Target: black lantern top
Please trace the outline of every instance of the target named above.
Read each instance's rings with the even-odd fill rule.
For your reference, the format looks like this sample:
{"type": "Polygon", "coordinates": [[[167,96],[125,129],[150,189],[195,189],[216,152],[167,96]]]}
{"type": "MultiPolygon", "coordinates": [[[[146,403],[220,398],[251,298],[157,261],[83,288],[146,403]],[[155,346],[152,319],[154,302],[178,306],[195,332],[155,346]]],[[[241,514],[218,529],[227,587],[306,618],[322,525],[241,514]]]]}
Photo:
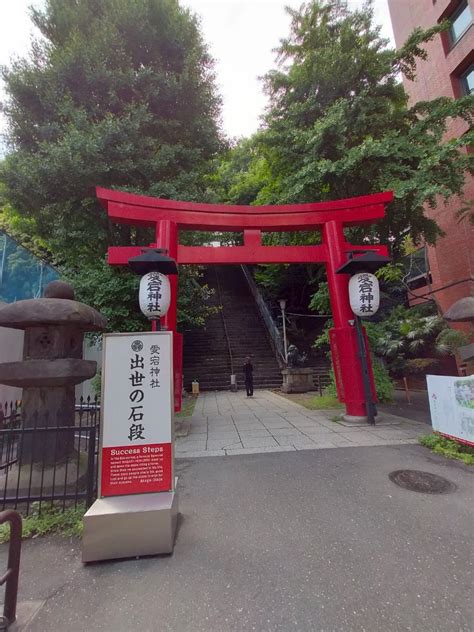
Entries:
{"type": "Polygon", "coordinates": [[[390,258],[379,254],[373,251],[366,251],[365,253],[354,258],[353,253],[349,253],[349,260],[337,269],[335,273],[342,274],[355,274],[359,272],[368,272],[373,273],[391,261],[390,258]]]}
{"type": "Polygon", "coordinates": [[[167,275],[171,275],[178,274],[178,269],[175,260],[167,256],[167,249],[147,248],[143,250],[143,254],[137,256],[129,259],[128,263],[130,268],[137,274],[142,275],[155,271],[167,275]]]}

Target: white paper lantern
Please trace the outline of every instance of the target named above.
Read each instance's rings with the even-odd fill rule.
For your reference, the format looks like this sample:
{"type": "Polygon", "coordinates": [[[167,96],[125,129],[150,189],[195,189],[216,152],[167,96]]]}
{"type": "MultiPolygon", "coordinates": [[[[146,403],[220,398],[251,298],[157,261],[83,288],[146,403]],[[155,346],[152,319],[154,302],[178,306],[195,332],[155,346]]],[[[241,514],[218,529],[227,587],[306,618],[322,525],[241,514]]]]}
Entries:
{"type": "Polygon", "coordinates": [[[352,276],[349,282],[349,293],[350,303],[352,310],[357,316],[366,317],[372,316],[378,311],[380,302],[380,293],[378,279],[372,273],[361,272],[352,276]]]}
{"type": "Polygon", "coordinates": [[[140,282],[139,293],[139,304],[142,312],[148,319],[157,319],[165,315],[169,308],[171,298],[170,283],[168,277],[161,273],[153,271],[148,273],[143,276],[140,282]]]}

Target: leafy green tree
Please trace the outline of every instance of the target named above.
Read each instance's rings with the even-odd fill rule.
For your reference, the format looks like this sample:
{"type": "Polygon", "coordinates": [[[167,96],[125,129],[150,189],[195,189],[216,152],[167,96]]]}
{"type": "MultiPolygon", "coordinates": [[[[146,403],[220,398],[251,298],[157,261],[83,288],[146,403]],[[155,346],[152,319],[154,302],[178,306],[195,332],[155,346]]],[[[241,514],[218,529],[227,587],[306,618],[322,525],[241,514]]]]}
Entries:
{"type": "Polygon", "coordinates": [[[395,307],[385,319],[377,323],[366,323],[367,330],[372,350],[379,356],[383,357],[390,371],[395,375],[404,375],[410,373],[424,373],[432,366],[436,365],[442,356],[453,355],[460,346],[469,343],[469,337],[460,331],[449,328],[445,320],[433,313],[433,307],[427,305],[410,309],[400,306],[395,307]]]}
{"type": "MultiPolygon", "coordinates": [[[[116,268],[108,265],[104,257],[98,264],[94,263],[86,266],[79,273],[75,270],[69,271],[65,270],[65,277],[70,279],[76,290],[76,298],[83,302],[94,305],[107,319],[107,331],[139,331],[149,329],[149,323],[140,311],[137,298],[138,294],[139,277],[125,268],[116,268]]],[[[207,286],[200,283],[201,273],[197,267],[181,266],[179,277],[178,306],[178,324],[180,328],[198,327],[202,326],[209,315],[215,313],[216,308],[205,303],[212,292],[207,286]]]]}
{"type": "MultiPolygon", "coordinates": [[[[202,38],[196,17],[173,0],[47,0],[42,10],[31,9],[31,17],[41,36],[33,43],[30,56],[16,61],[2,71],[7,97],[3,108],[9,124],[9,153],[0,168],[8,209],[1,214],[3,226],[46,250],[54,263],[65,268],[68,276],[89,301],[105,310],[116,328],[137,327],[140,321],[133,306],[135,282],[125,271],[108,270],[103,261],[107,245],[147,244],[153,239],[148,229],[111,225],[95,197],[95,185],[114,187],[154,196],[198,200],[206,196],[206,175],[222,144],[218,121],[220,106],[214,83],[213,64],[202,38]],[[117,311],[117,319],[108,312],[112,305],[117,311]]],[[[197,305],[194,312],[188,309],[182,316],[194,323],[198,315],[197,305]]],[[[197,277],[185,272],[182,277],[190,282],[185,287],[193,288],[197,277]]]]}
{"type": "Polygon", "coordinates": [[[400,73],[414,79],[417,58],[427,58],[423,44],[436,36],[446,25],[438,25],[425,31],[416,29],[400,51],[390,49],[374,24],[372,4],[368,1],[362,9],[350,11],[346,0],[311,0],[298,9],[287,9],[291,17],[290,35],[278,47],[278,66],[265,76],[265,87],[270,99],[263,128],[253,139],[253,143],[237,146],[221,168],[229,201],[244,197],[254,204],[311,202],[363,195],[391,189],[395,194],[395,201],[388,206],[386,218],[374,227],[350,230],[352,239],[391,242],[393,254],[397,255],[407,230],[416,244],[422,238],[432,243],[440,233],[436,223],[425,215],[425,205],[436,206],[440,199],[462,194],[465,173],[472,170],[472,156],[460,148],[473,142],[473,131],[461,138],[445,141],[446,124],[451,118],[460,117],[473,124],[473,100],[470,96],[455,100],[441,98],[407,107],[407,97],[400,79],[400,73]]]}
{"type": "Polygon", "coordinates": [[[245,205],[254,203],[271,179],[268,163],[258,150],[258,134],[246,139],[242,139],[220,157],[217,170],[210,178],[210,183],[214,190],[218,199],[227,203],[245,205]]]}
{"type": "Polygon", "coordinates": [[[408,230],[416,243],[421,237],[432,243],[440,232],[435,222],[425,215],[424,204],[435,206],[439,199],[462,193],[465,172],[472,168],[472,156],[459,150],[472,140],[472,132],[466,137],[446,142],[443,137],[448,119],[459,116],[472,124],[473,116],[473,97],[454,100],[443,98],[417,104],[407,109],[407,98],[399,78],[400,72],[413,79],[417,57],[427,57],[422,45],[440,32],[444,24],[425,31],[417,29],[399,51],[388,49],[373,21],[373,11],[370,1],[361,9],[351,12],[343,0],[313,0],[298,10],[289,10],[292,19],[290,36],[278,47],[279,67],[266,75],[266,87],[271,102],[266,117],[266,131],[260,135],[261,151],[268,161],[275,185],[269,201],[281,202],[310,201],[362,195],[389,189],[395,190],[395,202],[389,206],[386,218],[368,233],[366,229],[355,231],[358,237],[370,237],[391,243],[396,254],[402,235],[408,230]]]}
{"type": "Polygon", "coordinates": [[[47,0],[44,10],[32,10],[32,20],[43,37],[35,42],[29,59],[20,59],[2,71],[8,98],[4,108],[9,124],[9,135],[12,151],[7,157],[2,172],[10,202],[21,215],[34,217],[37,234],[47,240],[57,260],[90,260],[108,244],[129,242],[134,236],[129,229],[112,229],[94,197],[95,185],[119,187],[153,195],[196,199],[203,195],[200,176],[220,147],[218,124],[219,100],[215,94],[212,61],[207,52],[195,18],[175,0],[47,0]]]}
{"type": "MultiPolygon", "coordinates": [[[[472,171],[472,156],[461,151],[462,145],[472,143],[473,132],[460,139],[445,141],[446,123],[454,116],[473,122],[473,98],[467,97],[455,101],[445,98],[407,108],[407,96],[399,79],[402,72],[410,79],[414,79],[417,59],[427,59],[424,44],[446,27],[440,24],[426,31],[416,29],[400,51],[390,49],[374,24],[372,6],[369,1],[361,10],[350,11],[345,0],[311,0],[298,9],[289,9],[291,20],[290,34],[278,47],[278,67],[266,75],[265,85],[269,100],[264,126],[253,138],[238,145],[225,156],[219,171],[224,198],[230,202],[243,201],[252,204],[311,202],[363,195],[391,189],[395,194],[395,201],[388,206],[386,218],[376,225],[346,231],[354,242],[390,243],[394,259],[405,253],[407,240],[417,244],[422,238],[432,243],[441,232],[436,223],[425,215],[426,205],[435,206],[441,199],[462,193],[465,171],[472,171]]],[[[260,283],[277,294],[287,286],[287,268],[260,267],[256,274],[260,283]]],[[[404,269],[397,263],[380,272],[387,293],[402,302],[404,269]]],[[[290,233],[266,236],[267,243],[318,243],[320,236],[315,233],[294,235],[290,233]]],[[[324,273],[315,273],[311,266],[299,266],[299,278],[292,278],[291,286],[294,294],[311,279],[324,280],[324,273]]],[[[322,297],[315,282],[312,287],[316,292],[309,308],[326,314],[316,305],[322,297]]]]}

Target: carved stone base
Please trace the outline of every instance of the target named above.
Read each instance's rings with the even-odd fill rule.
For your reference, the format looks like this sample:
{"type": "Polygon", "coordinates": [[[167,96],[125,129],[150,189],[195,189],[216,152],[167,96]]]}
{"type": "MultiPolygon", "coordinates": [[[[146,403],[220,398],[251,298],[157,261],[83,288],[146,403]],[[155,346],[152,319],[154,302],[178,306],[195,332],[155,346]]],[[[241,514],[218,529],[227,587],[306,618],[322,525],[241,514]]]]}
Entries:
{"type": "Polygon", "coordinates": [[[282,391],[286,393],[303,393],[314,390],[313,379],[313,369],[309,368],[298,368],[293,368],[282,369],[283,384],[282,385],[282,391]]]}

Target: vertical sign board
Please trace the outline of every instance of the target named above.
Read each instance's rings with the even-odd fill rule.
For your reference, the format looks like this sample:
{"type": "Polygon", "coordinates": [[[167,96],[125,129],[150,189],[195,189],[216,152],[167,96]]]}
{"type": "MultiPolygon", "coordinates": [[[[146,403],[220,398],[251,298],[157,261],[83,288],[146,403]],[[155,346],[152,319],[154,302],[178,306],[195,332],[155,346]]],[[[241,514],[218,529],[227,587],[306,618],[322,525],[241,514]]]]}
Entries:
{"type": "Polygon", "coordinates": [[[111,334],[103,336],[103,362],[102,427],[100,477],[100,497],[172,491],[174,487],[173,478],[172,430],[173,414],[172,331],[129,334],[111,334]]]}
{"type": "Polygon", "coordinates": [[[457,377],[427,375],[427,384],[431,417],[433,430],[447,437],[452,438],[469,445],[474,445],[474,376],[461,378],[457,377]]]}

